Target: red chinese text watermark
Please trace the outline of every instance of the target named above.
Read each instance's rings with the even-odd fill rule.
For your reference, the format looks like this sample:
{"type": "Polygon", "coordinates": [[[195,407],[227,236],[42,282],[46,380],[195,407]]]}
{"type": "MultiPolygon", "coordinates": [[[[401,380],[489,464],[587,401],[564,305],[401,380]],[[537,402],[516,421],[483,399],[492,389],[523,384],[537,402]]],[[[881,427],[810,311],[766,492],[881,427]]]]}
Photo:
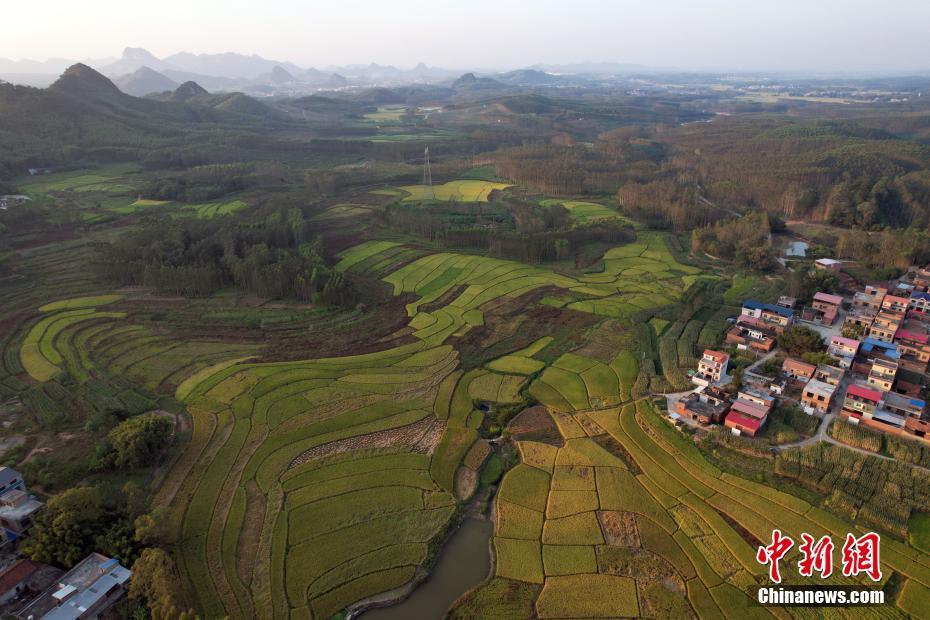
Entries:
{"type": "MultiPolygon", "coordinates": [[[[848,533],[841,550],[842,574],[847,577],[854,577],[864,574],[876,582],[881,581],[882,575],[880,564],[880,536],[872,531],[858,537],[848,533]]],[[[811,577],[817,572],[822,580],[833,574],[833,554],[835,546],[830,536],[823,536],[818,539],[807,533],[801,533],[801,543],[798,547],[801,556],[798,562],[800,576],[811,577]]],[[[781,583],[782,579],[779,563],[793,547],[796,542],[776,528],[772,533],[772,543],[758,547],[756,558],[760,564],[769,566],[769,578],[775,584],[781,583]]]]}

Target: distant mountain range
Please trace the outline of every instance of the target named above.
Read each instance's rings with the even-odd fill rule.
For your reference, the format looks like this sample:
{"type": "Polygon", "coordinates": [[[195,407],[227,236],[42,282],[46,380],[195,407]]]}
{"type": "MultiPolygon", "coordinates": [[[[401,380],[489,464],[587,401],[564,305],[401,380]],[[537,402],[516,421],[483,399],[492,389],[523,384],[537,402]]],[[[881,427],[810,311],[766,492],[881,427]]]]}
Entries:
{"type": "MultiPolygon", "coordinates": [[[[387,87],[417,84],[451,84],[461,76],[461,72],[434,67],[421,63],[409,70],[375,63],[322,68],[303,68],[290,62],[267,59],[260,56],[234,53],[207,54],[179,53],[161,59],[143,48],[127,47],[119,59],[103,59],[82,63],[109,77],[126,93],[138,96],[172,90],[184,82],[193,81],[211,91],[239,91],[258,96],[300,96],[320,90],[331,90],[349,87],[387,87]]],[[[42,62],[24,60],[16,61],[0,59],[0,78],[10,82],[43,87],[50,85],[56,76],[75,62],[64,59],[52,59],[42,62]]],[[[508,73],[484,75],[481,79],[495,79],[506,85],[554,85],[560,78],[536,67],[508,73]]]]}

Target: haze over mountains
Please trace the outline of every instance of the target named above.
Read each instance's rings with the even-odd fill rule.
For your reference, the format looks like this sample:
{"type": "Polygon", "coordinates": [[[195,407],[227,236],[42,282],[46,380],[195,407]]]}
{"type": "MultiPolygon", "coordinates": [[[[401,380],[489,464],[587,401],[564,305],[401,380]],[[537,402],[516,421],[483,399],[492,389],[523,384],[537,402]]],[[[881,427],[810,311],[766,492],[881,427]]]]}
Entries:
{"type": "MultiPolygon", "coordinates": [[[[429,67],[422,63],[409,70],[375,64],[325,68],[301,67],[291,62],[267,59],[260,56],[234,53],[198,54],[183,52],[160,59],[143,48],[127,47],[119,59],[90,60],[82,62],[112,79],[125,92],[138,96],[172,89],[183,82],[193,81],[210,90],[241,91],[259,95],[294,94],[322,89],[336,89],[348,86],[372,86],[438,82],[457,78],[461,72],[429,67]]],[[[0,59],[0,79],[14,83],[42,87],[48,86],[65,70],[78,62],[65,59],[50,59],[46,61],[0,59]]]]}
{"type": "MultiPolygon", "coordinates": [[[[161,59],[143,48],[127,47],[119,58],[92,59],[80,62],[107,76],[125,93],[138,96],[174,90],[178,85],[192,81],[212,92],[230,92],[239,91],[256,96],[291,96],[350,87],[370,87],[424,84],[451,84],[462,76],[463,71],[431,67],[421,62],[410,70],[374,63],[321,67],[302,67],[290,62],[237,53],[201,54],[182,52],[161,59]]],[[[474,72],[482,82],[473,84],[460,84],[476,90],[508,84],[535,85],[568,85],[581,79],[601,79],[651,70],[644,66],[602,62],[565,65],[540,65],[509,72],[474,72]],[[499,81],[496,86],[487,80],[499,81]]],[[[0,59],[0,80],[43,88],[49,86],[69,67],[78,61],[59,58],[42,61],[0,59]]]]}

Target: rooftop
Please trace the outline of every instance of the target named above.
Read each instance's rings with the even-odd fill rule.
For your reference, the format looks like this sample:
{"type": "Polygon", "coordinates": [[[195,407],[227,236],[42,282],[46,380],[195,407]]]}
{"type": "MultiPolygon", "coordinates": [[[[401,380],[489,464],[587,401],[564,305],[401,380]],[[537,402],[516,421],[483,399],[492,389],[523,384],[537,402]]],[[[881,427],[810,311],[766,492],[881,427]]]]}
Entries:
{"type": "Polygon", "coordinates": [[[751,299],[743,302],[743,307],[755,310],[765,310],[776,313],[787,318],[793,318],[793,312],[789,309],[773,304],[764,303],[751,299]]]}
{"type": "Polygon", "coordinates": [[[855,339],[843,337],[844,336],[833,336],[830,343],[838,346],[852,348],[857,350],[860,345],[860,341],[855,339]]]}
{"type": "Polygon", "coordinates": [[[855,384],[851,384],[847,390],[847,394],[861,398],[877,402],[881,400],[882,396],[881,392],[855,384]]]}
{"type": "Polygon", "coordinates": [[[804,393],[806,394],[810,392],[818,396],[823,396],[829,398],[835,393],[836,387],[825,382],[814,379],[811,379],[804,388],[804,393]]]}
{"type": "Polygon", "coordinates": [[[727,361],[729,357],[726,353],[705,349],[703,353],[703,357],[708,357],[721,364],[727,361]]]}
{"type": "Polygon", "coordinates": [[[749,429],[755,432],[762,426],[764,420],[749,416],[748,416],[733,410],[726,416],[726,421],[749,429]]]}
{"type": "Polygon", "coordinates": [[[30,577],[36,571],[38,567],[29,560],[21,559],[0,574],[0,595],[5,594],[30,577]]]}
{"type": "Polygon", "coordinates": [[[830,266],[840,264],[842,264],[843,261],[830,258],[822,258],[817,260],[814,262],[821,265],[830,266]]]}
{"type": "Polygon", "coordinates": [[[770,408],[763,406],[751,401],[741,399],[737,399],[731,406],[731,411],[736,411],[745,415],[760,419],[764,419],[768,414],[770,408]]]}
{"type": "Polygon", "coordinates": [[[887,356],[893,359],[896,359],[900,356],[897,350],[897,346],[895,344],[886,342],[871,338],[865,338],[862,342],[861,350],[864,352],[870,352],[877,349],[887,356]]]}
{"type": "Polygon", "coordinates": [[[730,405],[728,401],[718,402],[709,402],[701,400],[697,393],[693,393],[682,399],[686,410],[690,411],[700,416],[702,415],[712,419],[728,409],[730,405]]]}
{"type": "Polygon", "coordinates": [[[908,297],[892,295],[886,295],[883,302],[883,306],[886,305],[892,305],[896,304],[900,305],[907,306],[911,298],[908,297]]]}
{"type": "Polygon", "coordinates": [[[845,371],[839,368],[830,365],[824,364],[818,365],[816,370],[817,374],[821,375],[825,375],[838,380],[842,379],[845,374],[845,371]]]}
{"type": "Polygon", "coordinates": [[[43,507],[43,503],[31,496],[19,490],[14,490],[6,492],[3,496],[4,501],[0,502],[0,517],[9,521],[14,521],[19,522],[35,513],[43,507]]]}
{"type": "Polygon", "coordinates": [[[925,401],[916,398],[910,397],[892,392],[884,393],[884,398],[883,398],[885,406],[893,407],[897,409],[921,411],[926,407],[925,401]]]}
{"type": "Polygon", "coordinates": [[[795,358],[786,358],[783,363],[783,369],[790,370],[802,371],[808,374],[813,374],[816,370],[816,366],[814,365],[795,358]]]}
{"type": "Polygon", "coordinates": [[[895,335],[895,340],[901,339],[924,344],[928,344],[928,335],[925,333],[921,333],[903,329],[899,329],[895,335]]]}
{"type": "Polygon", "coordinates": [[[0,487],[4,487],[10,484],[14,481],[18,482],[22,480],[22,476],[16,469],[4,466],[0,468],[0,487]]]}
{"type": "Polygon", "coordinates": [[[20,616],[56,620],[74,620],[80,617],[89,609],[101,602],[114,587],[125,584],[131,576],[131,571],[120,565],[118,561],[97,553],[92,553],[76,565],[20,612],[20,616]]]}
{"type": "Polygon", "coordinates": [[[814,295],[814,301],[818,301],[838,306],[842,305],[844,299],[840,296],[819,292],[814,295]]]}

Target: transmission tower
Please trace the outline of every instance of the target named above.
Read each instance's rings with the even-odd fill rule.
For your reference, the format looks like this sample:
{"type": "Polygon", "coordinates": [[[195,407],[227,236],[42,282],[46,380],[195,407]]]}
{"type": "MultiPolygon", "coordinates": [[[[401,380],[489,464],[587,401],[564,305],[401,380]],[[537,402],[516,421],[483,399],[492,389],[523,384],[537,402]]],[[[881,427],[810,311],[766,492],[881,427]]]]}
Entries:
{"type": "Polygon", "coordinates": [[[430,160],[429,153],[429,147],[427,146],[424,152],[425,157],[423,177],[423,185],[428,187],[428,190],[431,198],[435,198],[432,181],[430,160]]]}

